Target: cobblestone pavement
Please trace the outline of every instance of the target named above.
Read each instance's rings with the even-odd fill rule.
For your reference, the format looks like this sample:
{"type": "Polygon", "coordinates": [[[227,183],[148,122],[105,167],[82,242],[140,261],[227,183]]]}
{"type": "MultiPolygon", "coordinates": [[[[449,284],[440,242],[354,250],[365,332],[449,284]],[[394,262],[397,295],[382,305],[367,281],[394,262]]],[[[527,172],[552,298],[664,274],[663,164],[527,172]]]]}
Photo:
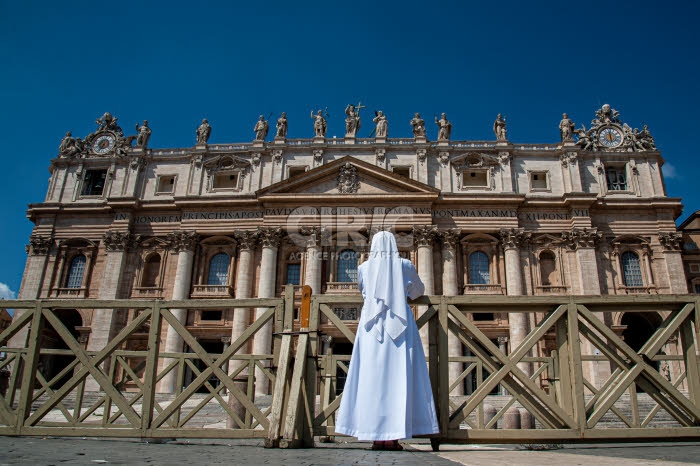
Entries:
{"type": "Polygon", "coordinates": [[[262,441],[252,440],[218,441],[196,440],[161,443],[147,443],[134,440],[109,439],[15,437],[0,437],[0,466],[20,464],[43,465],[178,465],[260,464],[289,465],[475,465],[493,466],[570,465],[618,466],[639,465],[677,465],[700,464],[700,443],[566,446],[555,450],[531,451],[512,445],[442,445],[439,453],[432,452],[429,444],[419,441],[402,442],[405,448],[404,452],[372,451],[368,442],[346,442],[331,444],[317,443],[317,448],[289,450],[262,448],[262,441]]]}

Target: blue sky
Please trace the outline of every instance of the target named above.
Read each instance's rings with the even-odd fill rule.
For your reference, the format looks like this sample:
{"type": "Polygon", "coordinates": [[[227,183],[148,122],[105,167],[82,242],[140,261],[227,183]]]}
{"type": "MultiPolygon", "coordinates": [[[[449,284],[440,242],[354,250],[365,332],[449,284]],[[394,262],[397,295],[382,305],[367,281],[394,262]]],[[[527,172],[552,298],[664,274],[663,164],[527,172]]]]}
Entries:
{"type": "MultiPolygon", "coordinates": [[[[300,2],[144,2],[0,2],[0,197],[0,297],[12,298],[18,292],[26,258],[25,249],[33,225],[25,218],[26,204],[44,201],[48,180],[48,167],[66,130],[82,138],[95,129],[94,120],[109,110],[129,135],[137,122],[147,119],[153,131],[150,147],[192,147],[197,126],[205,116],[213,127],[210,143],[251,141],[257,115],[288,113],[290,138],[313,136],[309,110],[329,107],[329,136],[344,134],[343,111],[347,104],[360,101],[367,106],[361,138],[370,133],[370,111],[382,109],[389,118],[389,137],[411,137],[409,121],[415,111],[428,118],[445,111],[453,124],[452,139],[493,139],[492,124],[497,112],[507,117],[509,139],[516,143],[556,143],[559,139],[557,126],[563,112],[587,127],[602,103],[609,103],[632,128],[647,123],[666,161],[664,168],[669,196],[682,197],[686,208],[679,221],[700,208],[695,142],[700,94],[697,89],[700,2],[521,2],[413,2],[300,2]]],[[[436,127],[429,125],[429,138],[436,138],[436,127]]]]}

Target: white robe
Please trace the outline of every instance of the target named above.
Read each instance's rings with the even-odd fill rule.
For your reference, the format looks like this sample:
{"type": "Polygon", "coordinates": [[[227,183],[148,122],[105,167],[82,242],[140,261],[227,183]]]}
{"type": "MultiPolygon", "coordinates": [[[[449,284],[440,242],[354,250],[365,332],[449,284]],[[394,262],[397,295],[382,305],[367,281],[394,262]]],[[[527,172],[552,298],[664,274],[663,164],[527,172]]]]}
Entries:
{"type": "MultiPolygon", "coordinates": [[[[335,432],[356,437],[360,440],[392,440],[410,438],[415,435],[439,433],[428,370],[418,330],[407,303],[406,307],[407,323],[406,330],[394,341],[386,331],[380,341],[374,327],[366,329],[367,317],[371,312],[365,312],[368,305],[365,282],[368,262],[364,262],[358,269],[358,285],[365,301],[358,328],[346,382],[336,420],[335,432]]],[[[405,295],[415,298],[423,294],[424,286],[410,261],[401,258],[405,295]]]]}

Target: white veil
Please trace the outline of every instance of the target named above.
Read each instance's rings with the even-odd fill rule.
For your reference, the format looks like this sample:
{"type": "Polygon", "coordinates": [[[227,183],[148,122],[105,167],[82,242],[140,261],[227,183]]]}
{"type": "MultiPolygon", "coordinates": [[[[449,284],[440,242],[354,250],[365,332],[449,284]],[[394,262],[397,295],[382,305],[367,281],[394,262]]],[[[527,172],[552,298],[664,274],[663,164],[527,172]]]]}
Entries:
{"type": "Polygon", "coordinates": [[[394,340],[400,337],[407,327],[408,316],[402,264],[394,235],[386,231],[380,231],[374,235],[369,256],[366,267],[367,271],[366,276],[363,278],[366,298],[362,313],[366,313],[365,329],[369,331],[374,327],[377,339],[381,342],[385,328],[389,336],[394,340]]]}

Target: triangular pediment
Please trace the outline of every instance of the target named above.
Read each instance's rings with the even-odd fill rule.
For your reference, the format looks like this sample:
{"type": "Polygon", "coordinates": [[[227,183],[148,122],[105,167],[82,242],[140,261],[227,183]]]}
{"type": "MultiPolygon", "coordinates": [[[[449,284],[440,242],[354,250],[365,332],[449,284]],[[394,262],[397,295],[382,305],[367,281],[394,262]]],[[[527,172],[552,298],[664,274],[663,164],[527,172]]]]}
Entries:
{"type": "Polygon", "coordinates": [[[423,183],[401,176],[350,156],[342,158],[315,168],[289,179],[271,185],[256,192],[258,197],[286,195],[360,196],[385,195],[411,195],[420,194],[437,196],[439,190],[423,183]]]}

